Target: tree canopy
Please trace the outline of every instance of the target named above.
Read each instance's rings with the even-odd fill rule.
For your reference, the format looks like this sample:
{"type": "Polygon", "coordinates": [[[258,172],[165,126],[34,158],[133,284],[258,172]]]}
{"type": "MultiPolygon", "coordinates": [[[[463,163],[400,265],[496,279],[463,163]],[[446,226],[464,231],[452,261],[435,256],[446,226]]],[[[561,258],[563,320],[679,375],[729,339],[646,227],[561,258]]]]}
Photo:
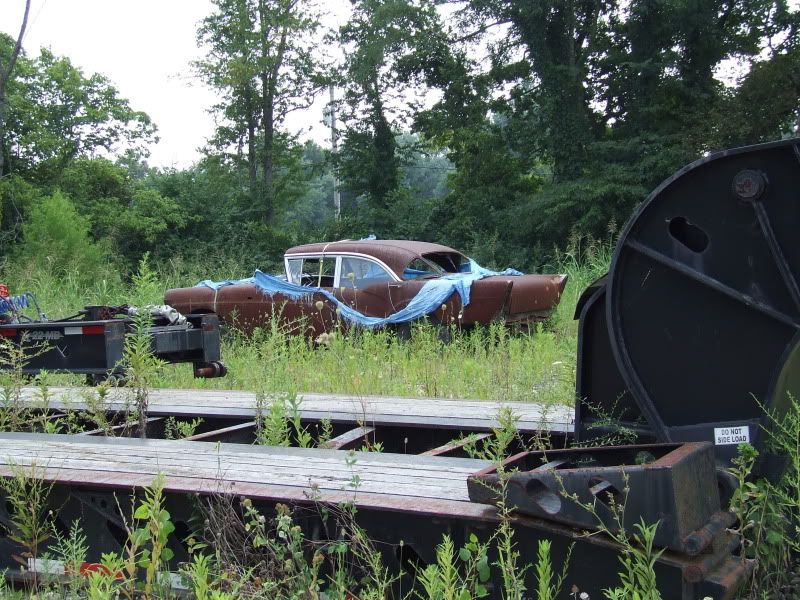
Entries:
{"type": "Polygon", "coordinates": [[[679,167],[709,151],[797,135],[800,124],[800,10],[788,0],[545,0],[351,0],[348,20],[330,31],[312,0],[214,0],[212,11],[197,27],[197,40],[204,53],[193,69],[220,97],[211,108],[218,124],[198,163],[187,169],[153,169],[146,164],[148,144],[157,138],[155,124],[119,94],[108,75],[88,74],[46,48],[33,57],[13,38],[0,34],[0,245],[8,252],[24,243],[41,255],[44,237],[60,218],[75,220],[75,231],[124,267],[134,264],[145,251],[157,258],[228,259],[245,268],[277,266],[284,247],[306,241],[376,235],[430,240],[452,245],[495,267],[537,268],[578,236],[611,236],[652,188],[679,167]],[[335,152],[308,141],[287,126],[287,114],[309,107],[329,85],[336,88],[335,114],[342,142],[335,152]],[[342,219],[334,218],[333,187],[342,194],[342,219]]]}

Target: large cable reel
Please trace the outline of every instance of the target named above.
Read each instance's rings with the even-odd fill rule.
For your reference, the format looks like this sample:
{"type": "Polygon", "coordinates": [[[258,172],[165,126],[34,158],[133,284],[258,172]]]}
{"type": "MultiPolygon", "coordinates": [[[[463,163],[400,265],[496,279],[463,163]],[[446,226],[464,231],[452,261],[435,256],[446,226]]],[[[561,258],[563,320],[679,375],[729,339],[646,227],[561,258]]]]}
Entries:
{"type": "MultiPolygon", "coordinates": [[[[600,282],[582,304],[578,378],[577,436],[587,437],[587,422],[599,423],[597,415],[621,406],[630,413],[622,419],[640,433],[664,441],[712,441],[719,461],[727,463],[736,453],[738,444],[747,441],[763,451],[770,419],[766,411],[782,417],[793,398],[800,400],[800,139],[794,139],[714,153],[683,168],[660,185],[636,210],[620,236],[606,281],[600,282]]],[[[762,463],[761,470],[773,469],[762,463]]]]}

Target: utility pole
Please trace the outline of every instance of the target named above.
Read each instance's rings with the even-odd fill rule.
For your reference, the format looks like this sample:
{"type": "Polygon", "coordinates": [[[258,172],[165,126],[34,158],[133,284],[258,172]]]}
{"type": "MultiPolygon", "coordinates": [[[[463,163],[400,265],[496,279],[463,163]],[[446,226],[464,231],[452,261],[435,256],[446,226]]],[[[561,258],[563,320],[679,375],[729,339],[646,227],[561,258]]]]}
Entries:
{"type": "MultiPolygon", "coordinates": [[[[332,154],[335,156],[337,152],[338,135],[336,121],[336,115],[334,86],[332,83],[329,87],[330,103],[329,107],[330,113],[331,142],[332,154]]],[[[335,211],[335,216],[336,220],[340,220],[341,208],[341,201],[339,189],[339,181],[334,171],[333,194],[333,200],[335,211]]]]}

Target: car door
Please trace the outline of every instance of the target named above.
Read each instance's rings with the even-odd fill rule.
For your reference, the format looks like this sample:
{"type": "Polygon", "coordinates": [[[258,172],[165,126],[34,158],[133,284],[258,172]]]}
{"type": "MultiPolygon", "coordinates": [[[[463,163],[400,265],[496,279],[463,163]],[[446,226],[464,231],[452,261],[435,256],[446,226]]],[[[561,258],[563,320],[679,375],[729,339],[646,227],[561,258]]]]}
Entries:
{"type": "Polygon", "coordinates": [[[338,286],[334,292],[338,299],[362,313],[368,316],[377,317],[386,317],[396,312],[391,301],[390,286],[398,284],[395,277],[391,275],[387,269],[376,261],[365,257],[343,255],[340,259],[338,286]]]}

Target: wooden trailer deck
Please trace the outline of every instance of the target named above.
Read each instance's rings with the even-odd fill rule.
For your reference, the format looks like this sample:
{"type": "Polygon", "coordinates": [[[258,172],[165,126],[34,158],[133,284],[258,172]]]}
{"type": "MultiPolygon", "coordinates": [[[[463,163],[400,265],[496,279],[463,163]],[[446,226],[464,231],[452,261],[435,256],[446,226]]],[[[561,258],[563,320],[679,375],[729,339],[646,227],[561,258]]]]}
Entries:
{"type": "MultiPolygon", "coordinates": [[[[159,474],[164,476],[164,489],[173,519],[185,525],[191,516],[190,503],[180,497],[192,493],[245,497],[269,505],[277,502],[311,504],[316,501],[333,503],[352,502],[358,507],[355,517],[371,539],[379,540],[393,573],[403,567],[398,548],[405,548],[425,561],[435,560],[435,547],[446,533],[461,541],[473,533],[486,538],[500,519],[494,506],[468,501],[467,476],[491,464],[481,460],[407,455],[173,441],[4,432],[0,436],[0,477],[15,476],[21,469],[55,485],[53,510],[64,525],[80,517],[99,553],[103,551],[120,552],[120,543],[113,533],[122,527],[109,492],[116,492],[117,499],[125,503],[132,489],[149,486],[159,474]]],[[[605,536],[588,536],[564,523],[519,515],[514,518],[516,548],[526,562],[534,559],[540,539],[551,540],[557,556],[571,555],[569,581],[577,581],[593,596],[616,583],[620,548],[605,536]]],[[[686,599],[702,597],[731,598],[752,568],[752,563],[731,555],[728,544],[715,543],[711,554],[688,556],[668,550],[660,555],[655,566],[664,597],[686,599]]],[[[7,538],[0,540],[7,556],[4,568],[15,568],[10,556],[18,548],[7,538]]],[[[320,521],[308,521],[312,530],[320,521]]]]}
{"type": "Polygon", "coordinates": [[[158,474],[164,474],[166,492],[237,495],[260,500],[290,502],[308,502],[316,500],[336,503],[354,501],[361,507],[410,513],[464,516],[476,519],[492,518],[495,510],[489,506],[471,503],[468,496],[466,476],[490,465],[487,461],[457,458],[438,458],[410,455],[241,445],[237,444],[201,444],[196,442],[17,433],[1,433],[0,438],[0,476],[10,476],[22,469],[29,473],[31,466],[39,478],[61,484],[126,491],[150,485],[158,474]]]}
{"type": "MultiPolygon", "coordinates": [[[[531,402],[507,402],[426,398],[339,395],[335,394],[300,393],[300,415],[305,420],[329,419],[334,423],[361,423],[366,425],[419,427],[474,431],[486,431],[499,425],[496,418],[502,406],[510,408],[519,419],[517,426],[522,433],[529,433],[542,430],[566,434],[573,432],[574,408],[561,405],[547,405],[531,402]]],[[[168,389],[154,389],[150,392],[148,415],[152,417],[171,416],[241,419],[254,419],[256,411],[256,393],[234,390],[168,389]]],[[[49,408],[61,410],[83,410],[88,408],[86,394],[97,394],[93,388],[50,388],[49,408]]],[[[124,411],[130,405],[130,389],[112,389],[105,405],[106,410],[124,411]]],[[[42,404],[39,389],[31,387],[23,389],[23,401],[27,406],[36,407],[42,404]]]]}

